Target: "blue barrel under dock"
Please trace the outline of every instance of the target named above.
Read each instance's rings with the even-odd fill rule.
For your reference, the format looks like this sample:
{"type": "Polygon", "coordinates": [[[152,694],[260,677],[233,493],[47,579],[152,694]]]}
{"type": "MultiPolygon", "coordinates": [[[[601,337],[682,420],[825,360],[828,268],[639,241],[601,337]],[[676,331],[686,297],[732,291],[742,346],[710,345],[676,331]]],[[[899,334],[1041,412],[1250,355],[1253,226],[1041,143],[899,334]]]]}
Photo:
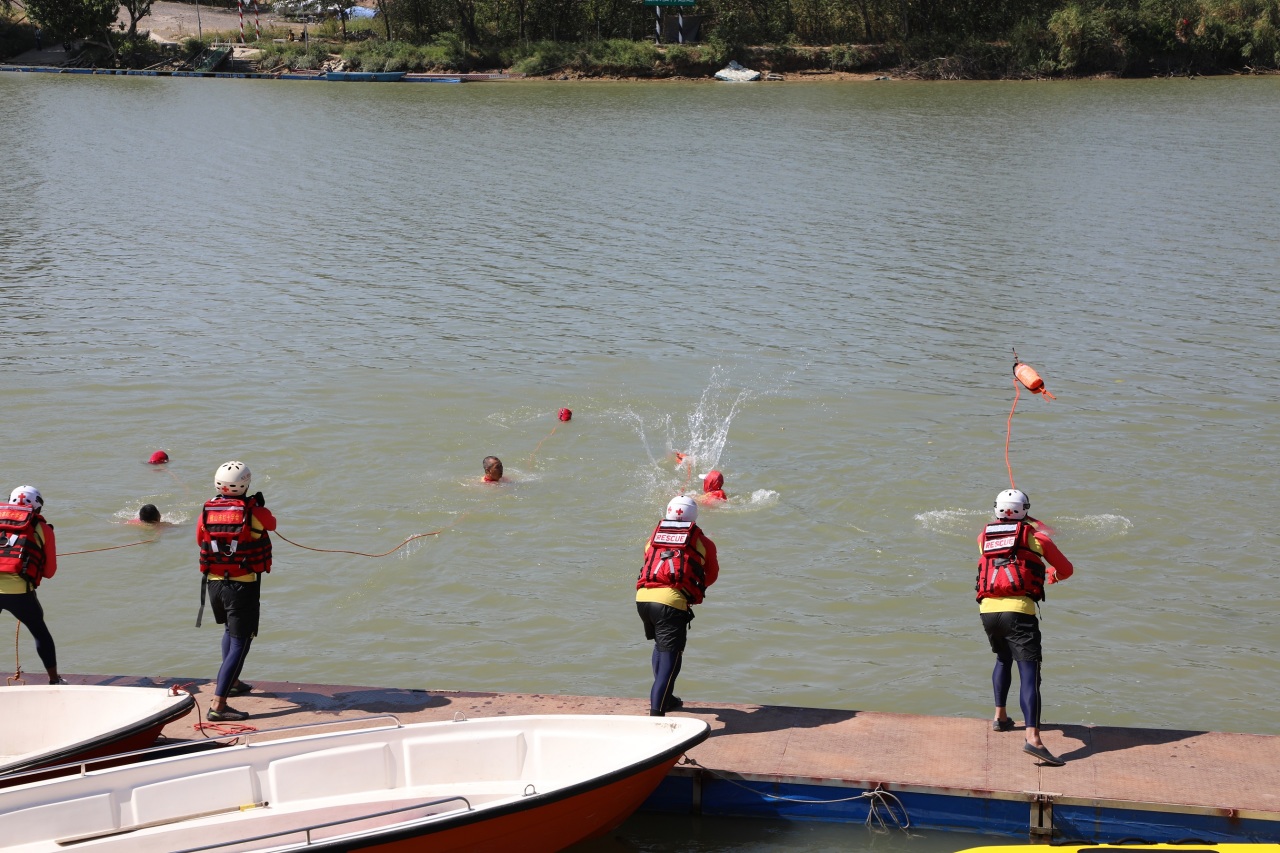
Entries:
{"type": "MultiPolygon", "coordinates": [[[[882,821],[925,829],[973,832],[1022,838],[1106,843],[1134,837],[1153,843],[1195,839],[1205,842],[1280,842],[1280,736],[1233,733],[1043,724],[1045,746],[1068,762],[1062,767],[1042,766],[1022,751],[1022,729],[998,734],[985,719],[744,704],[686,702],[675,714],[700,717],[712,724],[712,737],[686,754],[641,811],[838,822],[882,821]]],[[[648,699],[404,689],[259,681],[251,694],[233,699],[233,706],[252,715],[245,725],[264,730],[390,714],[404,723],[523,714],[648,714],[648,699]]],[[[97,676],[65,676],[70,683],[181,687],[196,695],[200,721],[190,715],[165,727],[165,739],[202,739],[218,732],[197,727],[212,698],[213,684],[204,679],[97,676]]]]}

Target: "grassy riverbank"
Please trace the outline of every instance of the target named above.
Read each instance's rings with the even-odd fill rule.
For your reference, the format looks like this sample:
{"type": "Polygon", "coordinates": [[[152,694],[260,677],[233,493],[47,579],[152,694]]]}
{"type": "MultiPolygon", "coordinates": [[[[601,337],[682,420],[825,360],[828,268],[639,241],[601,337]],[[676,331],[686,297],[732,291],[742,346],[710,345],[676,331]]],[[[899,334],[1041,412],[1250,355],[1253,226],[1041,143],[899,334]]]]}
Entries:
{"type": "MultiPolygon", "coordinates": [[[[408,27],[391,28],[380,19],[327,20],[295,23],[278,18],[248,37],[261,51],[259,66],[266,70],[341,68],[349,70],[459,73],[500,70],[529,77],[643,79],[708,78],[732,60],[764,73],[786,76],[883,77],[926,79],[1028,79],[1103,76],[1133,77],[1254,73],[1273,73],[1280,65],[1280,0],[1132,0],[1098,5],[1071,3],[1025,17],[1005,31],[980,33],[934,31],[864,43],[801,44],[792,36],[777,42],[746,42],[747,29],[714,19],[701,22],[705,41],[689,44],[655,44],[652,38],[540,39],[467,39],[453,28],[418,38],[408,27]]],[[[240,40],[240,29],[217,31],[205,24],[196,40],[198,6],[167,2],[166,9],[189,7],[193,18],[176,46],[147,38],[145,17],[135,39],[118,32],[84,40],[81,63],[107,67],[142,67],[189,62],[210,42],[240,40]]],[[[18,17],[15,6],[0,24],[0,56],[12,56],[34,44],[34,24],[18,17]]]]}

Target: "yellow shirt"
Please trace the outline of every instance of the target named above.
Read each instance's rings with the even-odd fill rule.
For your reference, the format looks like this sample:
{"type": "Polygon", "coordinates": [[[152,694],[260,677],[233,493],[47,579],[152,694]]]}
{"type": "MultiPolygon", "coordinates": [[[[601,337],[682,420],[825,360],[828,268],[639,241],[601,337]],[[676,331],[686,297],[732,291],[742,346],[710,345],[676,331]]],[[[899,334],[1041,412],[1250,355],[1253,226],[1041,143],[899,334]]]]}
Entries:
{"type": "Polygon", "coordinates": [[[30,591],[30,587],[27,581],[16,573],[9,573],[0,573],[0,594],[24,594],[30,591]]]}
{"type": "Polygon", "coordinates": [[[667,605],[680,610],[688,610],[688,604],[684,595],[677,590],[667,587],[637,589],[636,602],[655,602],[667,605]]]}

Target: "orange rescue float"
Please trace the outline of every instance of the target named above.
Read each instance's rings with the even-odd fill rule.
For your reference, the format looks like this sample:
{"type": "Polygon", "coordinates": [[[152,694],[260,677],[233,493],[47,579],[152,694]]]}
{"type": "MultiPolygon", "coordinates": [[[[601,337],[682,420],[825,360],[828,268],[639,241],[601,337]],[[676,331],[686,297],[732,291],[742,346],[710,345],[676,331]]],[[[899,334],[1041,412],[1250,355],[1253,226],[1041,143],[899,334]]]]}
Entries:
{"type": "Polygon", "coordinates": [[[1034,368],[1025,363],[1015,362],[1013,370],[1015,378],[1030,392],[1034,394],[1041,394],[1050,399],[1057,399],[1054,395],[1047,390],[1042,379],[1034,368]]]}

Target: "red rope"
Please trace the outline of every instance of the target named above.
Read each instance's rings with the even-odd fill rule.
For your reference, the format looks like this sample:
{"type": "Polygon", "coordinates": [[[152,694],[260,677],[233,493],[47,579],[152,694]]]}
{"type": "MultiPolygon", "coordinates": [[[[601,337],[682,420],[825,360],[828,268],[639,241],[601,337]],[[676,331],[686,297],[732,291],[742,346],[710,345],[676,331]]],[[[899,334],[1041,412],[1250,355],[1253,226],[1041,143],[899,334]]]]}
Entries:
{"type": "Polygon", "coordinates": [[[1015,397],[1008,416],[1005,446],[1004,451],[1006,466],[1009,476],[1011,488],[1016,488],[1009,459],[1009,446],[1011,435],[1012,419],[1020,394],[1020,386],[1016,377],[1012,380],[1015,388],[1015,397]]]}
{"type": "Polygon", "coordinates": [[[15,674],[7,679],[7,684],[11,685],[15,683],[25,683],[20,662],[19,651],[19,641],[21,626],[19,621],[15,627],[15,674]]]}
{"type": "MultiPolygon", "coordinates": [[[[372,554],[350,550],[313,548],[294,542],[276,531],[275,535],[282,540],[296,547],[315,552],[330,553],[340,553],[375,558],[385,557],[403,547],[413,540],[429,536],[438,536],[448,528],[430,532],[415,534],[407,538],[399,545],[389,551],[378,554],[372,554]]],[[[464,516],[460,515],[454,524],[464,516]]]]}
{"type": "Polygon", "coordinates": [[[537,443],[534,449],[529,455],[528,460],[528,464],[532,465],[536,454],[544,442],[554,435],[558,426],[558,424],[553,427],[550,433],[537,443]]]}
{"type": "Polygon", "coordinates": [[[143,544],[148,544],[158,540],[158,535],[152,538],[122,545],[104,547],[100,548],[69,552],[58,553],[58,557],[62,557],[92,553],[112,550],[130,547],[143,544]]]}

